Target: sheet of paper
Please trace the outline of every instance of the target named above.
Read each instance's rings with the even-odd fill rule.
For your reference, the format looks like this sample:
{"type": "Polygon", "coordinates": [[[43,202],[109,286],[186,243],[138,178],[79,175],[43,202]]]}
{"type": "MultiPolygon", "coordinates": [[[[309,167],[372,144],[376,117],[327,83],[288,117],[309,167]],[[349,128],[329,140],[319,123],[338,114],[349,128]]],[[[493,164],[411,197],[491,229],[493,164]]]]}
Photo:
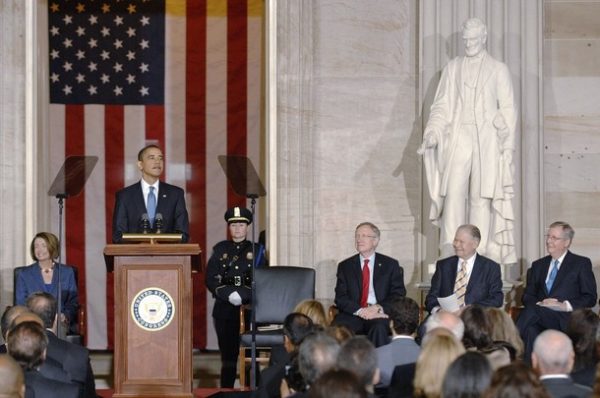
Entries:
{"type": "Polygon", "coordinates": [[[439,297],[438,300],[439,303],[441,308],[446,311],[451,312],[455,312],[459,310],[460,308],[456,294],[452,294],[452,295],[445,297],[439,297]]]}

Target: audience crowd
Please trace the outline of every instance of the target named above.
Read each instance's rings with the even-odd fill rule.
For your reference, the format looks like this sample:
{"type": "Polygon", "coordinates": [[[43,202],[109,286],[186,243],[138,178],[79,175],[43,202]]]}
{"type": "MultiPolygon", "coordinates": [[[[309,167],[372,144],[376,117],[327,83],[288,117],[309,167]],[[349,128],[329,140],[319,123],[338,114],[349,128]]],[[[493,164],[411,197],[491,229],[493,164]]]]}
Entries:
{"type": "MultiPolygon", "coordinates": [[[[537,335],[530,358],[524,358],[524,345],[510,315],[501,309],[483,307],[476,304],[466,306],[456,313],[440,310],[430,315],[420,324],[420,309],[415,301],[406,297],[398,297],[391,302],[389,311],[390,325],[389,344],[377,347],[364,335],[355,335],[343,326],[329,326],[323,308],[316,311],[319,315],[313,318],[299,312],[290,313],[284,324],[285,345],[281,348],[286,355],[282,356],[274,349],[270,366],[263,370],[259,392],[262,398],[308,397],[312,398],[413,397],[439,398],[562,397],[600,397],[600,372],[596,373],[600,343],[600,318],[590,309],[577,309],[573,311],[567,332],[549,329],[537,335]]],[[[321,306],[312,302],[296,306],[297,311],[321,306]]]]}

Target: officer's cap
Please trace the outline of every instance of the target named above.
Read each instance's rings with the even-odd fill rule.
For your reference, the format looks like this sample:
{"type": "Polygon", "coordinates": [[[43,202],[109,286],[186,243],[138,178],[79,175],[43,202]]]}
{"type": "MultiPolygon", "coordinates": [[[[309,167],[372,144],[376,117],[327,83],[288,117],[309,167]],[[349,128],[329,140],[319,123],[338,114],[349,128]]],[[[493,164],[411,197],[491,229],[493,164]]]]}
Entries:
{"type": "Polygon", "coordinates": [[[224,217],[228,224],[236,222],[244,222],[248,224],[252,223],[252,215],[251,211],[246,208],[242,207],[234,207],[227,210],[224,217]]]}

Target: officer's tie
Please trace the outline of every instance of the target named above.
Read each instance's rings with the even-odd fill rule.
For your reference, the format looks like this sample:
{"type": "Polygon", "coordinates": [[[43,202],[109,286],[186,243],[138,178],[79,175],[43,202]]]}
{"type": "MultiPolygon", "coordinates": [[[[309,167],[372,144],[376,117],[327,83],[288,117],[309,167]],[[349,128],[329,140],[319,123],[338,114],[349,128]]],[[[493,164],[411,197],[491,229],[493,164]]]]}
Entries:
{"type": "Polygon", "coordinates": [[[147,205],[148,217],[151,225],[153,225],[155,217],[156,211],[156,197],[154,193],[154,191],[155,187],[151,186],[150,185],[147,200],[147,205]]]}
{"type": "Polygon", "coordinates": [[[465,260],[461,261],[461,266],[455,281],[454,292],[457,298],[458,303],[460,307],[465,307],[465,298],[467,283],[468,282],[467,277],[467,264],[465,260]]]}
{"type": "Polygon", "coordinates": [[[368,297],[369,293],[370,275],[370,271],[368,266],[369,260],[370,259],[365,259],[364,262],[362,272],[362,288],[361,303],[360,301],[361,308],[363,308],[367,306],[368,297]]]}
{"type": "Polygon", "coordinates": [[[550,292],[554,283],[558,271],[558,267],[559,263],[558,259],[555,259],[552,264],[552,268],[549,276],[547,281],[546,282],[547,291],[550,292]]]}

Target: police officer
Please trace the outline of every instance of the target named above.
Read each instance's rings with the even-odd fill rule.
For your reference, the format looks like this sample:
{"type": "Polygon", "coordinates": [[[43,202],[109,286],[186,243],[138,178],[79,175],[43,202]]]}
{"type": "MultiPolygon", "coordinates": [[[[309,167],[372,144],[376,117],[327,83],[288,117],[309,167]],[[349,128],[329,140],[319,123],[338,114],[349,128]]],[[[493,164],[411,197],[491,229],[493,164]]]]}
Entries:
{"type": "MultiPolygon", "coordinates": [[[[228,224],[231,240],[222,241],[215,245],[207,266],[206,277],[206,285],[215,299],[214,307],[212,314],[222,362],[220,383],[222,388],[233,388],[236,376],[236,368],[239,352],[239,331],[240,327],[239,306],[250,302],[251,298],[252,267],[253,259],[252,243],[246,239],[249,225],[252,221],[252,212],[244,207],[235,207],[227,210],[224,217],[228,224]]],[[[254,263],[257,267],[264,265],[264,247],[258,244],[254,244],[256,259],[254,263]]]]}

